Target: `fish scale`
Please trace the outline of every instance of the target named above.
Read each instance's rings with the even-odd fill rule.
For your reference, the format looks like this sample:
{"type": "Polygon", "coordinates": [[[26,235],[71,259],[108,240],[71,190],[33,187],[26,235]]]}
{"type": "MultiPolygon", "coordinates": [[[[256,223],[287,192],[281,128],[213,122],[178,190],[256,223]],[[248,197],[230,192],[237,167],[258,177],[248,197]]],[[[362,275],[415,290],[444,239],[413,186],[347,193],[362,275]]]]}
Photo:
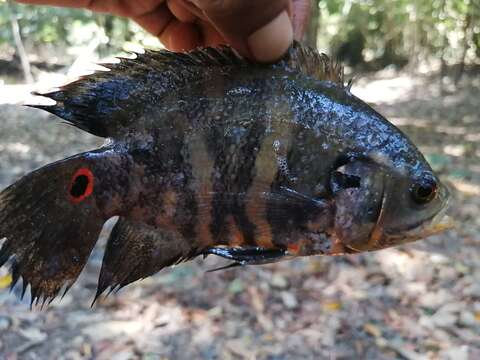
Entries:
{"type": "Polygon", "coordinates": [[[153,274],[165,267],[203,255],[213,254],[233,261],[233,265],[260,264],[309,255],[336,255],[376,250],[413,241],[445,229],[442,217],[448,202],[448,192],[418,150],[403,133],[345,88],[342,68],[326,56],[295,42],[284,58],[274,64],[256,64],[241,58],[229,48],[208,48],[180,54],[163,51],[148,51],[132,59],[121,59],[119,64],[106,65],[109,70],[86,76],[55,91],[41,95],[55,100],[57,104],[37,106],[92,134],[109,139],[102,148],[70,157],[31,172],[0,193],[0,238],[7,238],[0,250],[0,266],[11,259],[14,283],[22,277],[24,287],[31,285],[32,302],[51,301],[59,292],[73,284],[87,261],[104,223],[113,216],[120,217],[108,239],[95,297],[153,274]]]}

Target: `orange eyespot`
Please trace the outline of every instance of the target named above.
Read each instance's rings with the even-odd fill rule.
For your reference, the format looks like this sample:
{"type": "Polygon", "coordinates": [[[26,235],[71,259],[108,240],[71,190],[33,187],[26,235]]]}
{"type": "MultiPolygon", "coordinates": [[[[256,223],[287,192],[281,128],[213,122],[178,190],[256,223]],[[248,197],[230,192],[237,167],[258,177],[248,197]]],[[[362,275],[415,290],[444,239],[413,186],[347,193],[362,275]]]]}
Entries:
{"type": "Polygon", "coordinates": [[[76,204],[81,202],[92,194],[94,186],[94,176],[92,172],[87,168],[79,168],[75,173],[72,178],[69,188],[69,196],[71,201],[76,204]]]}
{"type": "Polygon", "coordinates": [[[433,200],[436,196],[437,192],[437,183],[431,179],[427,179],[423,181],[415,184],[411,187],[411,194],[412,198],[416,203],[420,204],[424,204],[428,203],[433,200]]]}

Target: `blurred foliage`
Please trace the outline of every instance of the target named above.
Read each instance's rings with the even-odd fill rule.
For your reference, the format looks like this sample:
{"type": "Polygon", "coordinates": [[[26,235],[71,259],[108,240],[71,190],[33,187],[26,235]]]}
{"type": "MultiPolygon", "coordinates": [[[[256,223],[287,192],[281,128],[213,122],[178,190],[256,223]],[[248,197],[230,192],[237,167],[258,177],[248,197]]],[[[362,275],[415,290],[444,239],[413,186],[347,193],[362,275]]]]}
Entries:
{"type": "Polygon", "coordinates": [[[14,42],[12,30],[10,24],[12,16],[16,18],[19,24],[22,38],[27,48],[32,48],[52,45],[56,48],[62,48],[89,46],[94,45],[99,53],[104,56],[123,50],[133,44],[143,46],[154,47],[159,45],[158,40],[147,33],[137,25],[128,19],[104,14],[99,14],[84,10],[56,7],[24,5],[10,1],[10,6],[6,6],[6,0],[0,0],[0,45],[9,44],[13,46],[14,42]]]}
{"type": "Polygon", "coordinates": [[[50,43],[54,42],[61,43],[67,43],[71,27],[76,23],[81,23],[86,24],[93,21],[92,16],[86,12],[80,10],[40,6],[22,6],[12,3],[10,8],[0,4],[0,43],[13,43],[13,37],[10,25],[10,16],[15,16],[20,24],[22,32],[22,36],[30,42],[35,43],[50,43]]]}
{"type": "Polygon", "coordinates": [[[415,64],[422,58],[438,57],[447,62],[458,63],[465,60],[477,61],[480,57],[480,2],[476,0],[435,0],[431,1],[415,0],[363,0],[359,1],[341,0],[321,0],[319,3],[320,13],[318,45],[323,48],[327,48],[352,65],[371,61],[380,68],[390,64],[404,65],[408,62],[415,64]]]}
{"type": "MultiPolygon", "coordinates": [[[[402,66],[408,63],[415,66],[420,59],[438,58],[447,63],[474,62],[480,59],[480,0],[435,0],[431,1],[415,0],[362,0],[358,1],[344,0],[320,0],[313,19],[313,33],[317,35],[312,38],[312,30],[309,29],[308,41],[316,43],[321,49],[325,49],[352,65],[369,64],[374,68],[381,68],[390,64],[402,66]]],[[[57,47],[75,47],[88,45],[97,40],[95,48],[102,56],[117,52],[133,44],[139,44],[143,46],[158,46],[158,41],[129,20],[102,14],[95,14],[82,10],[42,6],[29,6],[12,3],[10,7],[4,6],[5,0],[0,0],[0,44],[14,44],[10,22],[12,16],[17,17],[22,37],[28,48],[44,45],[53,44],[57,47]]]]}

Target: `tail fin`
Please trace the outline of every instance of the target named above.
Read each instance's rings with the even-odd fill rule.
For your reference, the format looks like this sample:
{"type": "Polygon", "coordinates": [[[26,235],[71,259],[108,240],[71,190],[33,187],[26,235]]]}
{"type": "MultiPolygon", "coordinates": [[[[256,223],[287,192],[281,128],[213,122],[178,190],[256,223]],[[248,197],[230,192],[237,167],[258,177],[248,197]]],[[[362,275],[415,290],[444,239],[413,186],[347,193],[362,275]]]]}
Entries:
{"type": "Polygon", "coordinates": [[[21,276],[23,280],[23,296],[28,285],[31,287],[31,301],[38,303],[42,297],[44,302],[50,302],[64,286],[68,289],[77,278],[85,264],[106,219],[100,212],[92,195],[94,179],[86,157],[81,154],[76,156],[44,167],[27,175],[0,193],[0,239],[7,238],[0,250],[0,267],[12,257],[12,288],[21,276]]]}

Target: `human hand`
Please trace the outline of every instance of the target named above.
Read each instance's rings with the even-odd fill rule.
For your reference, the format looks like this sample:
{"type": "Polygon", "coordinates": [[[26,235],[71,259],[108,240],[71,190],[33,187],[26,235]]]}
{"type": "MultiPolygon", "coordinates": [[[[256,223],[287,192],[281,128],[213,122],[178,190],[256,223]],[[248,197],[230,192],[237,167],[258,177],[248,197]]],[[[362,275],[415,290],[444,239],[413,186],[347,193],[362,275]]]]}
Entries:
{"type": "Polygon", "coordinates": [[[265,62],[274,61],[283,55],[290,45],[294,37],[298,39],[302,36],[308,21],[310,6],[309,0],[148,0],[17,0],[19,2],[28,4],[83,8],[98,12],[103,12],[130,18],[151,33],[157,36],[166,48],[175,51],[186,51],[201,46],[215,46],[221,44],[226,44],[230,45],[243,55],[258,61],[265,62]]]}

